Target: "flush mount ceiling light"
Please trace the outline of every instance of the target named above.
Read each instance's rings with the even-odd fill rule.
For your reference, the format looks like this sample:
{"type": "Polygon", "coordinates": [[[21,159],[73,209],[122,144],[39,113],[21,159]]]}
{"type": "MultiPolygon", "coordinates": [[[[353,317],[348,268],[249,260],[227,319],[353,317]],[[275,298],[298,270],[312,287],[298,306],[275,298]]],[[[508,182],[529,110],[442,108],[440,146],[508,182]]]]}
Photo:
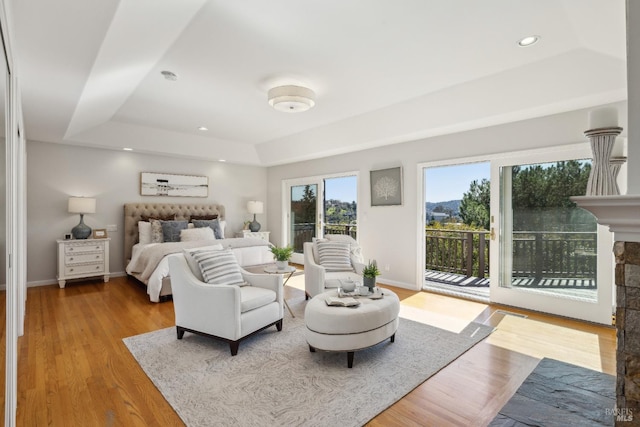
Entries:
{"type": "Polygon", "coordinates": [[[165,71],[161,71],[161,75],[167,80],[172,81],[176,81],[178,78],[178,76],[174,73],[170,71],[164,70],[165,71]]]}
{"type": "Polygon", "coordinates": [[[292,85],[286,85],[273,88],[269,90],[268,95],[269,104],[276,110],[286,112],[300,112],[307,111],[315,105],[315,93],[310,89],[304,87],[292,85]]]}
{"type": "Polygon", "coordinates": [[[201,126],[197,128],[199,129],[197,130],[202,131],[208,131],[208,128],[204,126],[201,126]]]}
{"type": "Polygon", "coordinates": [[[541,37],[537,35],[533,35],[525,37],[518,41],[518,45],[521,47],[527,47],[532,45],[536,43],[540,40],[541,37]]]}

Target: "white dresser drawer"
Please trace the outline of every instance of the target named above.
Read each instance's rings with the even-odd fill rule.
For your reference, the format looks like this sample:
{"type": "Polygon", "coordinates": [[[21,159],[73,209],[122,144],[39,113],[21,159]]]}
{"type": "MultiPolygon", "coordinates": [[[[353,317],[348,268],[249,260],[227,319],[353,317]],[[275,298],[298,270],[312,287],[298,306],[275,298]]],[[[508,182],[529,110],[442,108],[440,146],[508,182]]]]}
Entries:
{"type": "Polygon", "coordinates": [[[65,249],[65,254],[89,253],[92,252],[100,252],[104,251],[104,242],[84,242],[80,243],[72,242],[73,243],[68,243],[64,245],[65,249]]]}
{"type": "Polygon", "coordinates": [[[102,261],[104,260],[104,252],[86,253],[79,252],[71,255],[65,255],[65,265],[70,265],[102,261]]]}
{"type": "Polygon", "coordinates": [[[97,275],[101,275],[104,271],[104,263],[99,264],[95,264],[73,265],[65,266],[65,275],[68,276],[76,275],[80,274],[85,275],[91,273],[97,275]]]}

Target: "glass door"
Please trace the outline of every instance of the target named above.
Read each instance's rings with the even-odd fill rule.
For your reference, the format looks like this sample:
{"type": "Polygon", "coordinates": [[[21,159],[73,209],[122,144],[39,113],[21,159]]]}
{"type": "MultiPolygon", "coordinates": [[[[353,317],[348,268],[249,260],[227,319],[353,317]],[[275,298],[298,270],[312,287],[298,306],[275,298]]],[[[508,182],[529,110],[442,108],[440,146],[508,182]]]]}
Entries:
{"type": "Polygon", "coordinates": [[[286,197],[287,202],[286,235],[284,241],[295,250],[290,261],[300,264],[304,264],[303,247],[305,242],[311,242],[314,237],[322,237],[327,234],[346,234],[356,239],[357,235],[357,173],[346,173],[336,175],[308,178],[290,181],[285,184],[286,197]]]}
{"type": "Polygon", "coordinates": [[[572,203],[569,196],[584,195],[591,166],[590,160],[571,159],[572,152],[523,156],[519,158],[503,159],[492,162],[492,182],[500,183],[492,188],[492,212],[499,212],[492,216],[492,233],[491,251],[500,255],[491,258],[491,270],[499,273],[491,275],[490,300],[494,302],[611,325],[612,307],[612,236],[606,227],[598,226],[594,216],[572,203]]]}
{"type": "Polygon", "coordinates": [[[320,215],[319,200],[318,194],[321,187],[321,183],[307,183],[305,184],[289,186],[289,205],[288,220],[289,228],[287,244],[295,249],[291,261],[295,263],[303,264],[303,246],[305,242],[311,242],[314,237],[321,236],[322,226],[322,216],[320,215]]]}

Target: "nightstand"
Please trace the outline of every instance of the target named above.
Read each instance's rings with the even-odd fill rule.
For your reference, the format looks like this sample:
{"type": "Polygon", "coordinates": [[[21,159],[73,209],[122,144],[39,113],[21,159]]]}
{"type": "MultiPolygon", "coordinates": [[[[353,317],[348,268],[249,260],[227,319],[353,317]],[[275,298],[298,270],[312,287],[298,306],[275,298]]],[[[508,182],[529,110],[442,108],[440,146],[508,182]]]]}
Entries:
{"type": "Polygon", "coordinates": [[[264,231],[252,232],[249,230],[243,230],[240,232],[236,233],[237,237],[252,237],[261,239],[267,241],[269,241],[269,237],[270,233],[269,231],[264,231]]]}
{"type": "Polygon", "coordinates": [[[57,240],[58,248],[58,275],[57,277],[60,288],[64,288],[67,280],[72,279],[85,278],[99,276],[103,276],[105,283],[109,281],[109,246],[110,238],[102,239],[70,240],[57,240]]]}

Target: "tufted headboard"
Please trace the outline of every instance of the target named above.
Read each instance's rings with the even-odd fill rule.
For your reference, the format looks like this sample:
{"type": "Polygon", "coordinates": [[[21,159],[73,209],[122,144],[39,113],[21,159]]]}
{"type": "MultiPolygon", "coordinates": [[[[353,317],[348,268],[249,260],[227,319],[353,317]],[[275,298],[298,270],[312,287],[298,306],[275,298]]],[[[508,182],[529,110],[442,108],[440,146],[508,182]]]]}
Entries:
{"type": "Polygon", "coordinates": [[[217,214],[221,220],[225,220],[225,210],[224,205],[212,204],[180,204],[158,203],[129,203],[124,205],[124,247],[125,267],[131,258],[132,252],[132,248],[138,241],[138,223],[143,216],[151,217],[156,216],[160,217],[175,214],[177,219],[187,219],[193,215],[210,215],[217,214]]]}

